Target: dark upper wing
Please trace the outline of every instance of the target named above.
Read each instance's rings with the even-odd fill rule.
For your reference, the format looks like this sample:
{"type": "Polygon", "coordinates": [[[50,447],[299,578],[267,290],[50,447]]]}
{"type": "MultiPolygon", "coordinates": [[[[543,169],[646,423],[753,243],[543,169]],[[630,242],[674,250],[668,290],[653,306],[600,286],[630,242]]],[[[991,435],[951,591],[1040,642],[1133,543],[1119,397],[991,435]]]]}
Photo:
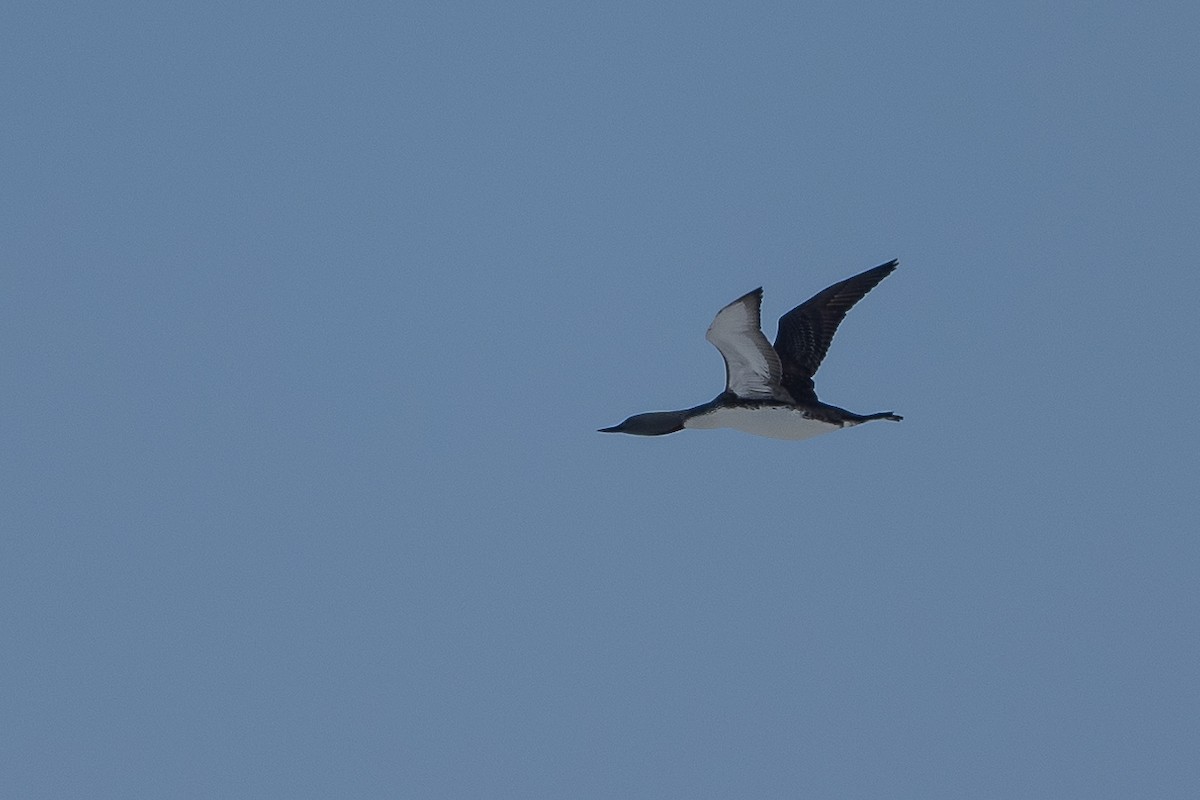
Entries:
{"type": "Polygon", "coordinates": [[[799,402],[815,402],[817,398],[812,379],[826,354],[837,328],[850,308],[897,267],[898,259],[884,264],[832,285],[781,317],[774,347],[779,356],[783,372],[782,385],[799,402]]]}
{"type": "Polygon", "coordinates": [[[779,385],[781,370],[779,356],[761,331],[760,316],[762,289],[759,288],[742,296],[720,310],[706,333],[706,338],[722,353],[726,366],[726,389],[739,397],[768,399],[780,397],[779,385]]]}

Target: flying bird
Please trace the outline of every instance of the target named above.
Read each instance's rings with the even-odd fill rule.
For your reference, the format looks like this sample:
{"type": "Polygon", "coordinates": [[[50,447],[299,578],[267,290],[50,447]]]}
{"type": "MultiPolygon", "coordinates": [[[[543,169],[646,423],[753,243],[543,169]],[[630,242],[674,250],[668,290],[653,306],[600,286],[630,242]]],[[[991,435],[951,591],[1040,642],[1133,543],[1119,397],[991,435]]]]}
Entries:
{"type": "Polygon", "coordinates": [[[899,421],[903,418],[889,411],[862,415],[818,401],[813,380],[840,323],[851,308],[899,265],[896,259],[828,287],[780,318],[773,347],[762,333],[760,316],[762,287],[748,293],[719,310],[705,337],[720,351],[726,366],[726,389],[712,401],[684,410],[638,414],[602,431],[654,437],[690,429],[731,428],[751,434],[784,440],[800,440],[874,420],[899,421]]]}

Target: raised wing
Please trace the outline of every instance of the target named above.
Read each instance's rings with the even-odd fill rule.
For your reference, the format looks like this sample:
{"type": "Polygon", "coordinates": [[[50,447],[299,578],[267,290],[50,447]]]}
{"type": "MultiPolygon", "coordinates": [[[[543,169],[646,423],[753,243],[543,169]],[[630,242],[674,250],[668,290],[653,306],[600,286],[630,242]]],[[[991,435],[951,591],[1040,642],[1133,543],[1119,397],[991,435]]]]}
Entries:
{"type": "Polygon", "coordinates": [[[705,336],[720,352],[726,364],[726,390],[742,398],[753,399],[786,399],[780,388],[781,368],[780,358],[761,331],[760,311],[762,292],[761,286],[729,304],[719,311],[705,336]]]}
{"type": "Polygon", "coordinates": [[[778,354],[782,370],[781,384],[797,402],[817,402],[813,379],[828,349],[836,331],[849,309],[897,267],[898,259],[886,263],[830,286],[780,318],[774,349],[778,354]]]}

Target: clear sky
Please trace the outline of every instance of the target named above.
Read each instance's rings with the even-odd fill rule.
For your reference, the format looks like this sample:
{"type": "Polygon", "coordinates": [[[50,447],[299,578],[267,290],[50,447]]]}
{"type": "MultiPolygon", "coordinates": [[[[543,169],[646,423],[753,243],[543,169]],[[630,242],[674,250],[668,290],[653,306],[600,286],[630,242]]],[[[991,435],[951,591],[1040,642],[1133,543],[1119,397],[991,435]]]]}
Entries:
{"type": "Polygon", "coordinates": [[[1194,798],[1200,796],[1200,275],[1199,14],[1194,3],[12,3],[0,11],[0,687],[0,796],[16,798],[1194,798]],[[830,283],[895,257],[902,266],[849,314],[816,381],[822,399],[859,412],[893,410],[906,416],[795,444],[712,430],[648,439],[595,433],[635,412],[688,407],[718,394],[724,368],[703,333],[719,307],[761,284],[768,336],[778,316],[830,283]]]}

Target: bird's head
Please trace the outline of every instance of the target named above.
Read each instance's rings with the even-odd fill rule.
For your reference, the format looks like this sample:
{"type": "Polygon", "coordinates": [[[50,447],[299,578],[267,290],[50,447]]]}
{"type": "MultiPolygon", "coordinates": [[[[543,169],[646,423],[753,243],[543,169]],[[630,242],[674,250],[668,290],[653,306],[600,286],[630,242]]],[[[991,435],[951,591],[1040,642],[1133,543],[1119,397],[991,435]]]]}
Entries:
{"type": "Polygon", "coordinates": [[[673,433],[682,430],[684,418],[682,412],[651,412],[631,416],[618,425],[609,428],[599,429],[599,432],[610,432],[646,436],[655,436],[673,433]]]}

